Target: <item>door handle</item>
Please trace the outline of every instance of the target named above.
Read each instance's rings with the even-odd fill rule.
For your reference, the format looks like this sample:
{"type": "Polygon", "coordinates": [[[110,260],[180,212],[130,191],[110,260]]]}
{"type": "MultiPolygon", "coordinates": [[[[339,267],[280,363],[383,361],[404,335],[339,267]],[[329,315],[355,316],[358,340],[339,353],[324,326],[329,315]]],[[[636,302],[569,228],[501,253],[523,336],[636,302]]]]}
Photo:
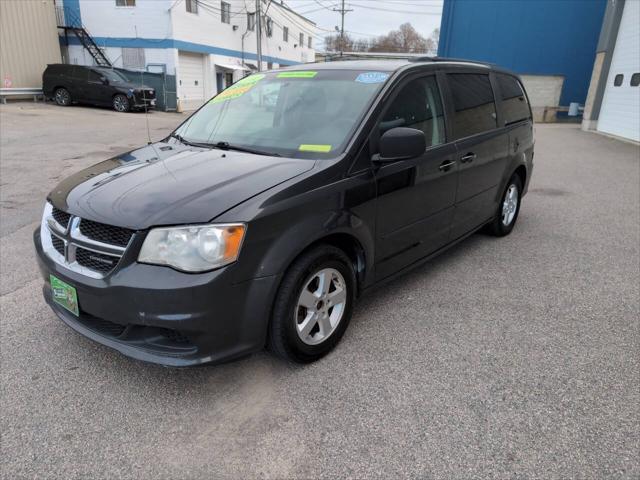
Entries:
{"type": "Polygon", "coordinates": [[[471,152],[470,152],[460,158],[460,160],[462,163],[466,163],[471,162],[476,158],[476,154],[471,152]]]}
{"type": "Polygon", "coordinates": [[[445,172],[451,169],[456,162],[451,160],[446,160],[439,166],[439,170],[445,172]]]}

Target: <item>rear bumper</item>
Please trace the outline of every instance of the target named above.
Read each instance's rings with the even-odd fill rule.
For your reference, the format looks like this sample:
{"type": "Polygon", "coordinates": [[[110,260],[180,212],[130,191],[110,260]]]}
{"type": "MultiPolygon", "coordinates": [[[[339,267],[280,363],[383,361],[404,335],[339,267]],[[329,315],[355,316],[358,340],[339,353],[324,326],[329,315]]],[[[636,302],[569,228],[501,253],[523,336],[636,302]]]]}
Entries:
{"type": "Polygon", "coordinates": [[[118,268],[111,274],[103,279],[90,278],[70,270],[52,260],[42,251],[39,228],[33,235],[39,267],[45,283],[43,289],[44,298],[61,320],[81,334],[136,359],[164,365],[180,367],[227,361],[258,351],[264,347],[270,308],[278,280],[277,276],[264,277],[233,284],[229,268],[198,274],[186,274],[164,267],[140,264],[133,262],[118,268]],[[79,317],[70,313],[52,300],[49,275],[57,277],[76,288],[80,313],[79,317]]]}

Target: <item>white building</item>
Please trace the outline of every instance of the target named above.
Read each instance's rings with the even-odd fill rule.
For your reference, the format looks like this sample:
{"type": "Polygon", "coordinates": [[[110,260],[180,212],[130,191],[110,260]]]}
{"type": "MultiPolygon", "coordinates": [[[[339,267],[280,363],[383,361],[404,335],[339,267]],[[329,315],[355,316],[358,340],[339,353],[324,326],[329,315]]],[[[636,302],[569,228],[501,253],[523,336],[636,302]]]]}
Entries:
{"type": "Polygon", "coordinates": [[[593,130],[640,143],[640,0],[608,0],[607,7],[600,36],[584,113],[582,126],[583,130],[593,130]]]}
{"type": "MultiPolygon", "coordinates": [[[[205,100],[248,73],[257,69],[256,0],[56,0],[63,13],[67,25],[83,26],[114,67],[145,70],[153,72],[163,71],[176,77],[177,96],[183,109],[197,108],[205,100]]],[[[295,12],[280,0],[259,0],[262,17],[262,69],[266,69],[314,61],[316,28],[314,23],[295,12]]],[[[75,36],[67,32],[66,39],[61,37],[63,56],[68,63],[91,65],[95,63],[94,58],[75,36]]]]}

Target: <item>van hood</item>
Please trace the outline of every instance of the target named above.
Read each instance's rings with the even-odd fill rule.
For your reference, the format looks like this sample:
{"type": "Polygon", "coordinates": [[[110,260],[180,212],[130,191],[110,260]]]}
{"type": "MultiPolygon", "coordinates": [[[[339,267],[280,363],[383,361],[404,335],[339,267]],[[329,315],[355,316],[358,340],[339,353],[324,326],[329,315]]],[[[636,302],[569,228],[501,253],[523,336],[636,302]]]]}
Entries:
{"type": "Polygon", "coordinates": [[[315,161],[307,159],[294,159],[266,156],[230,151],[201,149],[180,144],[159,142],[121,155],[94,165],[63,180],[49,195],[49,201],[58,208],[80,217],[103,223],[137,230],[157,226],[208,222],[233,207],[252,197],[313,168],[315,161]]]}

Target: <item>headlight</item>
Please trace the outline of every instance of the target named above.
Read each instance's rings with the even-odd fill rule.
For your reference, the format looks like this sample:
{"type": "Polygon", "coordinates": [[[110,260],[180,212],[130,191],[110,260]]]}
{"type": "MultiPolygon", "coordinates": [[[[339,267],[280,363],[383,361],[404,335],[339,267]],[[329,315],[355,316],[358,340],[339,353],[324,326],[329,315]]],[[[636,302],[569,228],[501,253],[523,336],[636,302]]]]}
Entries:
{"type": "Polygon", "coordinates": [[[180,227],[158,228],[152,229],[146,237],[137,260],[142,263],[171,266],[179,270],[190,272],[200,272],[214,269],[234,262],[238,257],[246,228],[244,224],[226,224],[222,225],[197,225],[180,227]]]}

